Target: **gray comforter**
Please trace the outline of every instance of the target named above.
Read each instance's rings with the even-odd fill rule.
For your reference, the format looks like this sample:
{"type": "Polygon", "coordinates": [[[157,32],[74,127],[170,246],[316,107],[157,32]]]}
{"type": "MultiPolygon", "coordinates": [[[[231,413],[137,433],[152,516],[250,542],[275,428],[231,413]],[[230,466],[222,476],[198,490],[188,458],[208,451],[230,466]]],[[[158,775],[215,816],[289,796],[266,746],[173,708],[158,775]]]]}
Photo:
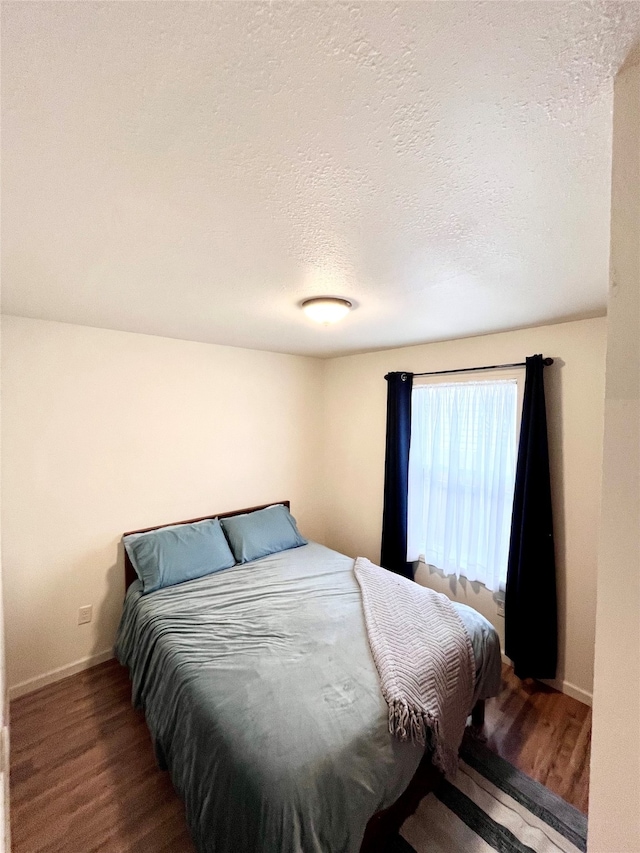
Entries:
{"type": "MultiPolygon", "coordinates": [[[[170,770],[175,787],[185,802],[187,819],[198,850],[207,853],[357,853],[368,818],[394,801],[407,785],[421,760],[420,748],[393,738],[387,728],[388,713],[367,639],[359,587],[353,573],[353,560],[315,543],[310,544],[141,597],[138,581],[127,592],[116,648],[119,660],[131,670],[134,704],[144,710],[160,764],[170,770]]],[[[496,636],[488,622],[471,609],[456,605],[472,639],[477,668],[476,699],[495,694],[500,686],[500,654],[496,636]]]]}

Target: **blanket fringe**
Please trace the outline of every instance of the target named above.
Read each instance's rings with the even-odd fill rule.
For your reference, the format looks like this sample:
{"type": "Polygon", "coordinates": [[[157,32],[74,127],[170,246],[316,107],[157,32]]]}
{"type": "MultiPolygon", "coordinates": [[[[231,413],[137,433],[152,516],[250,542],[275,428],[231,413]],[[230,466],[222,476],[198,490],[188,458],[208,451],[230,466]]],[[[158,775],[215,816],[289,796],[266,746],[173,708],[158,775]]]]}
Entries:
{"type": "Polygon", "coordinates": [[[432,746],[432,760],[435,766],[450,778],[454,778],[456,774],[458,765],[458,756],[457,751],[453,749],[445,742],[440,733],[438,721],[423,711],[404,700],[397,699],[388,701],[388,722],[389,732],[402,741],[410,741],[423,747],[432,746]]]}

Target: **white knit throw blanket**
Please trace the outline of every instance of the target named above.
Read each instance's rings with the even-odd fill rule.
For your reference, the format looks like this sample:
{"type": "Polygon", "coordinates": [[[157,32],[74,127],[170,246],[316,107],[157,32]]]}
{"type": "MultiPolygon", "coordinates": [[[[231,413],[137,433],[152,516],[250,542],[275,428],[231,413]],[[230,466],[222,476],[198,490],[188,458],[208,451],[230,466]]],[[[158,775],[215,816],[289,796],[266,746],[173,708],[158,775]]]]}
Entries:
{"type": "Polygon", "coordinates": [[[389,731],[401,740],[410,740],[431,747],[433,763],[447,775],[455,777],[459,749],[473,697],[475,662],[472,644],[462,622],[447,597],[373,564],[360,556],[355,562],[354,571],[361,588],[368,638],[381,683],[382,692],[389,708],[389,731]]]}

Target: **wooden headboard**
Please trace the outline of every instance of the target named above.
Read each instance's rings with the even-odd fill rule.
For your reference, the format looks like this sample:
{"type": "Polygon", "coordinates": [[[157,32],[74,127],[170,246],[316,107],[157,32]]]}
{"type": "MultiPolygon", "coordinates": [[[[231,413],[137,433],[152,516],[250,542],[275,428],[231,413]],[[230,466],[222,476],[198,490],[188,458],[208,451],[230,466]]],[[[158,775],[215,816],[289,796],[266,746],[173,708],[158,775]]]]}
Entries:
{"type": "MultiPolygon", "coordinates": [[[[187,524],[216,518],[227,518],[242,514],[264,509],[275,504],[282,504],[290,509],[290,501],[287,500],[283,501],[275,501],[268,504],[226,512],[218,513],[198,518],[189,519],[183,521],[171,522],[156,526],[127,532],[122,535],[125,536],[136,533],[144,533],[170,526],[177,524],[187,524]]],[[[125,590],[137,577],[135,570],[125,549],[124,550],[125,584],[125,590]]]]}

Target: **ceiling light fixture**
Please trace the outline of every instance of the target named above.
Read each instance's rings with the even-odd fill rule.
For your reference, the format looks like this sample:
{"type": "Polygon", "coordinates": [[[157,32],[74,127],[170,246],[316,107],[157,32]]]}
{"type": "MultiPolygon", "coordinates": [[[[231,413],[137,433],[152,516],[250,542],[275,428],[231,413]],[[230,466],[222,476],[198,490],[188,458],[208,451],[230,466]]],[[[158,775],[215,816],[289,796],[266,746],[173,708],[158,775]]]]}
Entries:
{"type": "Polygon", "coordinates": [[[302,309],[306,315],[316,322],[326,325],[337,322],[344,318],[353,307],[353,303],[344,298],[324,296],[325,297],[316,297],[304,300],[301,304],[302,309]]]}

